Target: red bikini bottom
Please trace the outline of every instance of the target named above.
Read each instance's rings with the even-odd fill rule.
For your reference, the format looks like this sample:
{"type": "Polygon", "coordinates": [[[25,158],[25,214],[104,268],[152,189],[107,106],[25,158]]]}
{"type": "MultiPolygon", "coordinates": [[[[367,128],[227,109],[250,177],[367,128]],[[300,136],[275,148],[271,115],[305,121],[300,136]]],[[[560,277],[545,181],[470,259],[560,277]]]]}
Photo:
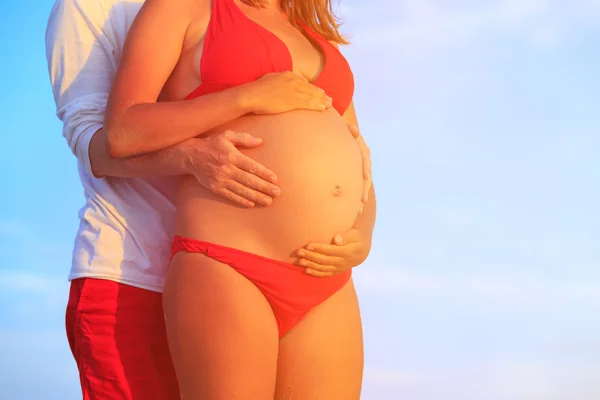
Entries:
{"type": "Polygon", "coordinates": [[[172,256],[181,251],[193,253],[201,253],[215,260],[228,265],[256,285],[266,298],[270,304],[277,322],[280,339],[291,329],[313,308],[326,300],[340,289],[349,281],[351,274],[351,269],[331,277],[321,278],[310,276],[304,272],[304,268],[288,263],[271,259],[235,249],[193,239],[175,236],[172,248],[172,256]]]}

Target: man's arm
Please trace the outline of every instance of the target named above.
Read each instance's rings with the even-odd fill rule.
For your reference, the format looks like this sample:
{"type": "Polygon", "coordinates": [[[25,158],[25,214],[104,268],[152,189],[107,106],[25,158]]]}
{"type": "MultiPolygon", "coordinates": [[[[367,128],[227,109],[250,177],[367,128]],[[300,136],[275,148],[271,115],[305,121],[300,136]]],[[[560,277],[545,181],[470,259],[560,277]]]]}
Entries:
{"type": "Polygon", "coordinates": [[[104,130],[101,128],[93,135],[89,145],[89,155],[91,168],[94,176],[99,177],[109,176],[127,178],[144,178],[154,176],[182,175],[190,172],[190,168],[185,162],[186,158],[184,153],[193,151],[194,144],[200,147],[204,144],[202,140],[198,139],[192,139],[189,144],[191,146],[175,146],[149,154],[122,159],[115,159],[110,157],[106,148],[106,139],[104,130]]]}
{"type": "Polygon", "coordinates": [[[150,154],[119,160],[109,157],[106,149],[104,133],[102,129],[105,107],[116,70],[119,36],[125,37],[126,33],[114,30],[123,25],[109,20],[109,12],[98,0],[57,0],[51,12],[46,32],[46,54],[51,82],[59,119],[63,122],[63,134],[74,154],[87,172],[97,177],[108,176],[130,178],[141,178],[162,175],[175,175],[184,173],[185,169],[182,152],[174,148],[170,148],[150,154]]]}
{"type": "Polygon", "coordinates": [[[126,35],[126,21],[110,20],[127,17],[105,9],[104,4],[97,0],[57,0],[49,18],[46,34],[46,52],[51,82],[59,119],[63,122],[63,134],[72,151],[88,173],[96,177],[145,178],[153,176],[187,174],[194,175],[204,187],[236,203],[250,207],[257,203],[268,205],[280,192],[274,184],[277,178],[273,172],[241,153],[236,147],[254,147],[261,144],[260,140],[247,134],[232,132],[226,132],[201,139],[190,139],[179,144],[156,152],[122,159],[114,159],[108,154],[103,126],[105,107],[117,66],[118,44],[123,42],[126,35]]]}

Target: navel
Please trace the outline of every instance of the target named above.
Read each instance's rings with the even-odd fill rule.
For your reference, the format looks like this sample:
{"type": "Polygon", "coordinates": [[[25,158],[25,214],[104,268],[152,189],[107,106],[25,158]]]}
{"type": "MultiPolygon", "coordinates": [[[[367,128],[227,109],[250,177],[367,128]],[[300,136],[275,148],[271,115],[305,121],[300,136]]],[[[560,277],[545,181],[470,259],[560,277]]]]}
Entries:
{"type": "Polygon", "coordinates": [[[337,185],[336,184],[333,192],[333,196],[335,197],[339,197],[342,196],[343,192],[341,186],[337,185]]]}

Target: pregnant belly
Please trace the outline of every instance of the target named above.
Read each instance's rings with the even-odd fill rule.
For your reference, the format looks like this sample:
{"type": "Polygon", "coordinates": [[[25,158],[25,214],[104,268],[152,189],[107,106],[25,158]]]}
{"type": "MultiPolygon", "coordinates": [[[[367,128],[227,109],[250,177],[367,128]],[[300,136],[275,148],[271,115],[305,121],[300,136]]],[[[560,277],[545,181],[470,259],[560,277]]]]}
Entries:
{"type": "Polygon", "coordinates": [[[211,242],[288,262],[293,259],[291,252],[311,242],[330,242],[334,235],[351,228],[358,214],[361,202],[362,184],[362,158],[357,144],[339,114],[333,110],[323,112],[299,111],[269,116],[251,116],[242,118],[219,128],[218,132],[228,129],[241,132],[246,132],[263,139],[263,144],[256,148],[241,151],[276,173],[282,193],[270,206],[245,209],[228,202],[204,189],[191,176],[183,180],[178,199],[176,229],[178,235],[211,242]]]}

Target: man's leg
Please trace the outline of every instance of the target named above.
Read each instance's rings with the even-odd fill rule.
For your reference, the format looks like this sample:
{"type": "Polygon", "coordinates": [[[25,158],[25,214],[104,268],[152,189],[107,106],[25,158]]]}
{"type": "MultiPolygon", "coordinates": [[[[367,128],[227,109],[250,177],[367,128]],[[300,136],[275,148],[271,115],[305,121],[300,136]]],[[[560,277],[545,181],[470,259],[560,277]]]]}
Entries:
{"type": "Polygon", "coordinates": [[[162,294],[106,280],[84,278],[72,281],[70,295],[66,315],[66,327],[70,346],[79,370],[82,390],[84,400],[179,400],[180,396],[174,371],[168,348],[162,306],[162,294]]]}

